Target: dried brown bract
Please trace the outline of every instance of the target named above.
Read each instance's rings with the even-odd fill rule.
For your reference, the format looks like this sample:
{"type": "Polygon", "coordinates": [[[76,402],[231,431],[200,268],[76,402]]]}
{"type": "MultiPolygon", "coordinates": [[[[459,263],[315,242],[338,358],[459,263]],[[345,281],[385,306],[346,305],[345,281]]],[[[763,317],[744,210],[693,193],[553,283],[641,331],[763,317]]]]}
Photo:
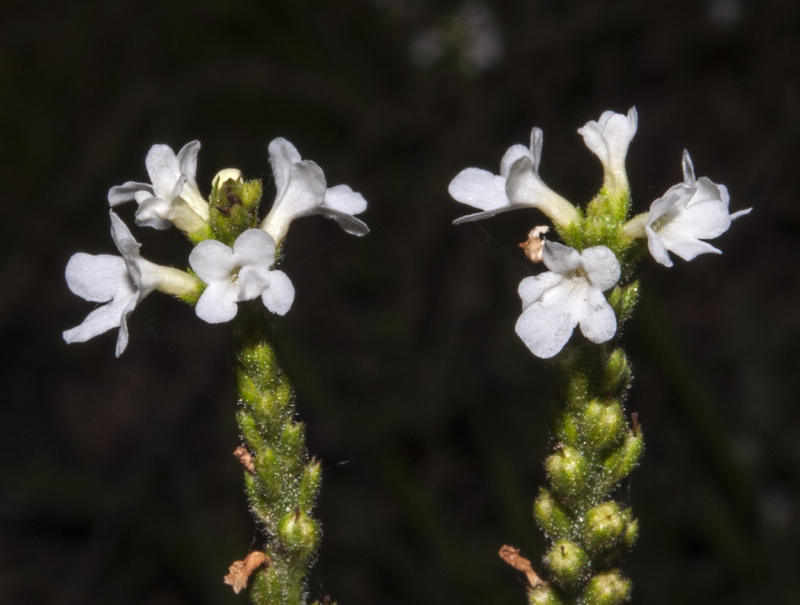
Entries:
{"type": "Polygon", "coordinates": [[[498,554],[506,563],[515,569],[524,573],[531,587],[534,588],[544,583],[541,579],[535,572],[532,567],[529,560],[519,555],[519,549],[508,545],[503,545],[498,554]]]}
{"type": "Polygon", "coordinates": [[[248,554],[243,561],[235,561],[229,568],[229,574],[224,577],[224,583],[232,586],[233,590],[237,594],[246,587],[251,574],[262,565],[269,564],[269,557],[264,553],[260,551],[253,551],[248,554]]]}
{"type": "Polygon", "coordinates": [[[549,226],[537,226],[529,232],[527,240],[519,244],[519,247],[523,249],[526,257],[532,262],[537,263],[542,262],[542,253],[546,234],[549,230],[549,226]]]}
{"type": "Polygon", "coordinates": [[[239,446],[234,450],[233,454],[237,459],[246,469],[250,474],[255,474],[255,471],[253,462],[253,458],[250,452],[243,446],[239,446]]]}

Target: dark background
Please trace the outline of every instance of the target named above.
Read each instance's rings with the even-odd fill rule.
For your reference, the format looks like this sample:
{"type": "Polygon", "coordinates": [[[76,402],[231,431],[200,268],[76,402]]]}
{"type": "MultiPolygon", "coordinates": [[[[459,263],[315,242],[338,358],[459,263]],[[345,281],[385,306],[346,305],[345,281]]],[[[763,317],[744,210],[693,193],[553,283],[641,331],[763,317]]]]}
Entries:
{"type": "MultiPolygon", "coordinates": [[[[677,0],[667,3],[578,0],[477,2],[244,0],[28,2],[9,2],[0,25],[0,180],[3,192],[0,225],[0,603],[117,604],[245,603],[221,583],[230,562],[246,553],[255,538],[232,451],[238,443],[225,330],[199,321],[189,307],[155,293],[131,315],[131,343],[121,359],[113,358],[115,334],[67,347],[60,332],[81,322],[92,306],[68,292],[62,273],[73,252],[114,253],[105,200],[109,186],[146,178],[143,161],[150,144],[201,141],[198,181],[204,194],[217,170],[231,165],[265,181],[268,198],[274,195],[266,157],[267,141],[283,135],[324,168],[330,184],[347,183],[367,197],[370,234],[358,240],[318,217],[293,224],[284,267],[298,288],[294,309],[277,323],[283,364],[296,384],[300,414],[309,425],[309,448],[326,466],[319,509],[326,535],[310,581],[312,597],[331,595],[342,604],[525,603],[523,581],[495,556],[502,543],[515,544],[537,563],[544,546],[529,513],[549,447],[544,416],[553,385],[545,364],[531,356],[512,331],[519,309],[516,285],[530,270],[516,245],[542,217],[526,210],[455,228],[450,221],[470,211],[448,198],[446,184],[464,166],[497,169],[503,151],[539,125],[545,132],[542,178],[576,204],[589,200],[601,181],[601,169],[575,130],[607,109],[639,111],[641,125],[627,157],[637,212],[679,180],[681,150],[690,149],[698,172],[730,187],[733,209],[755,208],[714,244],[725,251],[667,269],[650,262],[643,264],[643,302],[623,334],[637,375],[627,408],[638,413],[649,446],[629,488],[642,535],[625,568],[635,581],[634,603],[800,603],[799,412],[800,120],[800,3],[784,0],[677,0]]],[[[149,260],[180,265],[189,249],[179,233],[134,229],[149,260]]],[[[132,205],[120,213],[132,225],[132,205]]]]}

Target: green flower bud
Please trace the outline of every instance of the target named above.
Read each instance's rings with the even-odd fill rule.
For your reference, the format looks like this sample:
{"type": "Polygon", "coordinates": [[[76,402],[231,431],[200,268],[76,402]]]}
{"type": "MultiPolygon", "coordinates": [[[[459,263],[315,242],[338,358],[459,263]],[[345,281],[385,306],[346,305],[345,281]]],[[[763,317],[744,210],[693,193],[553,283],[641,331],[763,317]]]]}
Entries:
{"type": "Polygon", "coordinates": [[[317,523],[309,516],[299,511],[295,511],[285,515],[278,526],[278,535],[280,539],[288,549],[303,557],[311,555],[316,548],[320,535],[320,531],[317,523]]]}
{"type": "Polygon", "coordinates": [[[255,473],[260,480],[261,488],[260,498],[266,504],[272,506],[276,505],[281,500],[285,486],[285,459],[278,455],[275,450],[269,447],[265,447],[265,449],[258,453],[254,460],[254,465],[255,473]]]}
{"type": "Polygon", "coordinates": [[[621,445],[610,454],[602,464],[606,475],[606,481],[608,488],[612,487],[631,472],[637,465],[643,451],[644,443],[641,431],[629,431],[626,435],[621,445]]]}
{"type": "Polygon", "coordinates": [[[283,429],[282,434],[282,443],[284,456],[300,461],[304,457],[305,447],[304,441],[305,435],[305,427],[303,423],[287,424],[283,429]]]}
{"type": "Polygon", "coordinates": [[[618,286],[613,289],[608,297],[608,301],[616,313],[618,322],[620,324],[627,320],[632,314],[639,297],[639,281],[634,281],[625,286],[618,286]]]}
{"type": "Polygon", "coordinates": [[[618,570],[611,570],[597,575],[590,580],[583,594],[580,602],[595,605],[617,605],[624,602],[628,598],[631,589],[631,585],[630,581],[622,577],[618,570]]]}
{"type": "Polygon", "coordinates": [[[547,474],[554,489],[560,497],[575,497],[586,485],[586,481],[589,470],[587,462],[577,449],[569,446],[563,446],[558,451],[547,458],[545,464],[547,474]]]}
{"type": "Polygon", "coordinates": [[[621,438],[626,427],[621,404],[615,400],[605,402],[593,399],[588,405],[584,414],[584,435],[588,447],[597,452],[602,452],[617,444],[621,438]]]}
{"type": "Polygon", "coordinates": [[[623,543],[626,549],[630,549],[634,544],[638,538],[639,524],[637,519],[632,519],[630,509],[625,509],[628,517],[628,521],[625,532],[623,543]]]}
{"type": "Polygon", "coordinates": [[[321,483],[321,465],[318,460],[314,459],[305,467],[302,477],[299,490],[298,503],[301,507],[310,509],[313,505],[321,483]]]}
{"type": "Polygon", "coordinates": [[[617,545],[623,538],[627,525],[627,519],[616,502],[610,501],[590,509],[585,516],[583,527],[584,543],[588,551],[596,553],[609,550],[617,545]]]}
{"type": "Polygon", "coordinates": [[[562,539],[568,537],[572,529],[572,524],[566,513],[560,508],[550,492],[542,487],[534,503],[534,516],[544,532],[550,539],[562,539]]]}
{"type": "Polygon", "coordinates": [[[246,229],[256,227],[258,223],[257,211],[262,192],[261,180],[243,181],[241,172],[235,169],[225,169],[216,175],[213,182],[212,192],[210,196],[210,223],[214,233],[218,239],[227,245],[232,245],[236,238],[246,229]]]}
{"type": "Polygon", "coordinates": [[[603,379],[601,385],[601,390],[606,393],[612,394],[616,394],[619,389],[623,389],[627,387],[631,380],[631,369],[625,353],[621,348],[617,348],[609,355],[605,365],[603,379]]]}
{"type": "Polygon", "coordinates": [[[562,414],[556,421],[555,433],[558,440],[564,444],[574,446],[581,442],[580,418],[580,414],[562,414]]]}
{"type": "Polygon", "coordinates": [[[580,409],[584,406],[588,398],[589,388],[588,379],[586,375],[576,372],[573,367],[566,387],[565,400],[568,407],[574,409],[580,409]]]}
{"type": "Polygon", "coordinates": [[[557,579],[557,583],[563,586],[573,586],[579,582],[584,575],[589,564],[589,560],[587,555],[578,545],[573,542],[565,540],[561,540],[556,542],[544,559],[549,568],[553,576],[557,579]]]}

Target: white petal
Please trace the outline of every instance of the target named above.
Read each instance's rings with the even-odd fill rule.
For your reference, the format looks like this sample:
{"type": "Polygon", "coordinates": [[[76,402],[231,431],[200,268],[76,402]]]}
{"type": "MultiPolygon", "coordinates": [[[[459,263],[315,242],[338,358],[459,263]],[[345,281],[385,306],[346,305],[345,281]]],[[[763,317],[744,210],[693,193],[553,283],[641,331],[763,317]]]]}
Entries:
{"type": "Polygon", "coordinates": [[[282,241],[288,231],[290,223],[296,218],[318,211],[324,200],[326,189],[326,183],[324,174],[319,166],[312,162],[306,160],[294,164],[290,167],[288,180],[283,188],[279,189],[279,193],[273,206],[261,227],[272,236],[276,243],[282,241]]]}
{"type": "Polygon", "coordinates": [[[518,289],[518,293],[522,301],[523,309],[539,300],[544,294],[548,290],[558,285],[564,279],[561,275],[548,271],[537,275],[524,278],[520,283],[518,289]]]}
{"type": "Polygon", "coordinates": [[[124,258],[137,257],[140,245],[133,237],[129,229],[122,219],[112,211],[110,211],[111,229],[111,234],[117,248],[124,258]]]}
{"type": "Polygon", "coordinates": [[[295,295],[295,290],[292,283],[287,275],[281,271],[270,271],[270,285],[262,292],[262,301],[266,308],[272,312],[279,315],[284,315],[291,309],[295,295]]]}
{"type": "Polygon", "coordinates": [[[127,319],[143,296],[131,298],[126,307],[123,311],[120,320],[120,326],[115,351],[116,358],[120,356],[126,348],[129,340],[129,333],[127,325],[127,319]]]}
{"type": "Polygon", "coordinates": [[[734,213],[730,217],[732,221],[737,219],[748,214],[752,211],[752,208],[753,207],[738,211],[734,213]]]}
{"type": "Polygon", "coordinates": [[[194,247],[189,256],[189,264],[201,280],[210,285],[216,282],[230,281],[232,273],[236,267],[237,263],[231,248],[216,240],[209,239],[201,242],[194,247]]]}
{"type": "Polygon", "coordinates": [[[209,323],[223,323],[229,321],[235,317],[238,309],[237,308],[238,288],[234,287],[230,282],[214,282],[208,286],[199,299],[195,308],[195,312],[199,318],[209,323]]]}
{"type": "Polygon", "coordinates": [[[273,238],[267,233],[260,229],[253,228],[245,231],[238,236],[233,245],[233,252],[239,265],[256,265],[268,268],[274,264],[275,248],[275,244],[273,238]]]}
{"type": "Polygon", "coordinates": [[[582,266],[581,256],[576,250],[568,246],[554,242],[546,241],[544,245],[542,258],[545,265],[550,270],[563,275],[574,271],[582,266]]]}
{"type": "Polygon", "coordinates": [[[302,160],[301,156],[298,151],[290,142],[283,138],[275,138],[268,146],[269,159],[278,194],[278,197],[282,196],[284,188],[287,186],[292,165],[302,160]]]}
{"type": "Polygon", "coordinates": [[[505,184],[505,178],[495,175],[488,171],[476,168],[468,168],[461,171],[451,182],[448,188],[449,194],[457,201],[484,211],[506,209],[510,209],[510,203],[506,195],[505,184]]]}
{"type": "Polygon", "coordinates": [[[361,194],[353,191],[348,185],[337,185],[326,190],[324,198],[324,205],[343,214],[356,215],[366,210],[367,206],[367,202],[361,194]]]}
{"type": "Polygon", "coordinates": [[[94,302],[107,302],[113,299],[117,293],[127,291],[132,294],[134,292],[124,260],[120,257],[111,255],[91,255],[84,253],[77,253],[72,256],[66,265],[65,276],[69,289],[75,294],[86,300],[94,302]]]}
{"type": "Polygon", "coordinates": [[[180,167],[176,156],[174,152],[169,146],[161,144],[157,144],[152,146],[147,155],[145,162],[147,171],[153,186],[153,190],[156,196],[168,201],[172,199],[173,190],[176,182],[180,179],[181,175],[180,167]]]}
{"type": "Polygon", "coordinates": [[[655,229],[663,239],[677,241],[695,239],[713,239],[723,234],[730,227],[731,219],[726,208],[718,201],[705,201],[686,208],[680,204],[676,204],[655,229]]]}
{"type": "Polygon", "coordinates": [[[323,208],[320,212],[324,217],[332,219],[344,230],[351,235],[362,236],[369,233],[369,228],[364,222],[354,217],[349,214],[323,208]]]}
{"type": "Polygon", "coordinates": [[[688,150],[684,150],[682,157],[682,167],[684,179],[684,184],[690,187],[694,186],[696,179],[693,163],[689,154],[688,150]]]}
{"type": "Polygon", "coordinates": [[[585,301],[580,313],[580,330],[589,341],[599,344],[610,340],[616,332],[617,323],[614,311],[601,292],[596,288],[588,287],[586,291],[585,301]]]}
{"type": "Polygon", "coordinates": [[[636,132],[638,123],[638,115],[635,108],[631,108],[626,116],[612,111],[605,111],[597,122],[591,121],[578,131],[583,137],[588,148],[605,163],[620,161],[624,162],[625,156],[630,143],[636,132]]]}
{"type": "Polygon", "coordinates": [[[197,158],[201,145],[199,141],[195,140],[183,146],[177,155],[177,159],[180,172],[187,177],[187,181],[194,182],[196,176],[197,158]]]}
{"type": "Polygon", "coordinates": [[[590,121],[577,131],[582,135],[586,145],[602,162],[604,169],[604,186],[627,188],[627,177],[625,169],[625,161],[629,145],[637,130],[638,116],[635,108],[631,108],[626,116],[608,110],[602,114],[599,121],[590,121]]]}
{"type": "Polygon", "coordinates": [[[267,267],[250,265],[241,268],[238,274],[238,293],[237,300],[240,301],[252,300],[261,295],[271,282],[271,272],[267,267]]]}
{"type": "Polygon", "coordinates": [[[533,164],[534,158],[530,150],[530,149],[520,144],[516,144],[508,149],[501,160],[500,176],[504,178],[508,176],[511,166],[519,159],[523,157],[529,158],[533,164]]]}
{"type": "Polygon", "coordinates": [[[149,227],[160,230],[165,230],[172,226],[172,222],[169,219],[171,208],[170,203],[159,197],[151,196],[139,202],[139,206],[135,214],[137,225],[149,227]]]}
{"type": "Polygon", "coordinates": [[[613,287],[619,280],[621,273],[621,268],[618,260],[613,252],[608,248],[604,246],[596,246],[585,249],[581,254],[583,266],[592,285],[601,292],[613,287]]]}
{"type": "Polygon", "coordinates": [[[712,253],[721,254],[721,251],[708,243],[698,240],[675,241],[671,242],[663,238],[661,238],[668,250],[684,259],[684,260],[689,261],[704,253],[712,253]]]}
{"type": "Polygon", "coordinates": [[[673,263],[670,258],[666,247],[660,236],[648,225],[644,228],[648,239],[648,248],[655,261],[667,267],[672,267],[673,263]]]}
{"type": "Polygon", "coordinates": [[[136,297],[132,294],[128,297],[121,297],[92,311],[79,326],[63,332],[63,338],[67,343],[84,342],[94,337],[120,326],[123,313],[126,310],[131,300],[136,297]]]}
{"type": "Polygon", "coordinates": [[[544,359],[552,357],[560,351],[569,339],[578,322],[575,312],[576,301],[572,297],[574,286],[566,280],[546,291],[539,302],[535,302],[524,310],[515,325],[515,331],[531,351],[537,356],[544,359]]]}
{"type": "Polygon", "coordinates": [[[516,208],[525,207],[532,207],[538,209],[559,225],[567,225],[578,219],[578,213],[575,207],[544,184],[537,172],[533,161],[529,156],[523,156],[512,165],[505,185],[506,195],[512,207],[516,208]]]}
{"type": "Polygon", "coordinates": [[[110,189],[108,193],[108,201],[111,207],[130,201],[136,200],[135,194],[140,191],[147,192],[151,197],[153,194],[152,186],[148,183],[142,183],[129,181],[120,186],[115,186],[110,189]]]}

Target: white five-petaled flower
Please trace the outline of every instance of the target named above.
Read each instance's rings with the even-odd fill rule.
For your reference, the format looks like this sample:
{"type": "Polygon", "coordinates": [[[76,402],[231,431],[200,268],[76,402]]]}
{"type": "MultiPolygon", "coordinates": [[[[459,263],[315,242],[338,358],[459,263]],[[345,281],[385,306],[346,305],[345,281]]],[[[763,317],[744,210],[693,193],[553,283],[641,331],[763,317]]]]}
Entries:
{"type": "Polygon", "coordinates": [[[634,217],[625,227],[625,232],[634,237],[647,237],[649,250],[657,262],[668,267],[674,265],[667,252],[671,252],[688,261],[703,253],[722,253],[718,249],[702,240],[716,238],[728,230],[733,220],[750,212],[750,208],[732,214],[728,212],[730,199],[726,186],[713,183],[708,177],[696,178],[692,161],[688,152],[683,152],[683,168],[684,182],[672,187],[661,197],[652,203],[649,213],[634,217]]]}
{"type": "Polygon", "coordinates": [[[200,319],[210,323],[227,322],[236,316],[238,302],[254,299],[261,296],[264,305],[273,313],[284,315],[291,307],[295,294],[294,287],[286,274],[278,270],[271,270],[275,257],[275,244],[273,238],[261,229],[247,229],[235,241],[232,248],[219,241],[210,239],[200,242],[190,253],[189,264],[196,273],[207,285],[196,306],[196,313],[200,319]]]}
{"type": "Polygon", "coordinates": [[[621,270],[617,258],[609,248],[602,246],[589,247],[581,252],[562,244],[546,242],[543,251],[543,262],[550,271],[523,279],[519,287],[519,294],[522,300],[523,311],[515,326],[516,332],[530,350],[539,358],[549,358],[561,351],[578,324],[587,340],[596,343],[606,342],[614,336],[617,324],[614,312],[603,293],[618,282],[621,270]]]}
{"type": "Polygon", "coordinates": [[[367,203],[363,196],[344,184],[328,188],[323,171],[317,164],[309,160],[303,160],[296,148],[287,139],[275,138],[268,146],[269,156],[277,191],[275,202],[260,227],[272,236],[277,246],[281,243],[288,231],[290,223],[296,218],[316,214],[320,214],[335,221],[348,233],[360,236],[369,232],[367,225],[354,216],[366,210],[367,203]]]}
{"type": "Polygon", "coordinates": [[[626,194],[629,188],[625,164],[626,157],[629,145],[637,130],[638,116],[636,109],[632,107],[628,112],[627,116],[610,111],[604,112],[598,121],[590,121],[577,131],[583,136],[586,146],[600,159],[604,169],[604,181],[603,186],[610,195],[617,197],[626,194]]]}
{"type": "Polygon", "coordinates": [[[127,318],[140,301],[155,289],[178,295],[192,292],[197,286],[197,280],[183,271],[157,265],[142,258],[139,252],[140,244],[134,240],[126,224],[111,210],[112,237],[122,257],[107,254],[95,255],[79,253],[73,255],[67,265],[65,275],[70,290],[85,300],[104,304],[90,313],[80,325],[64,332],[63,337],[67,343],[83,342],[114,328],[120,328],[115,350],[118,358],[125,349],[128,342],[127,318]]]}
{"type": "Polygon", "coordinates": [[[200,193],[195,180],[196,175],[197,157],[200,146],[199,141],[192,141],[184,146],[176,155],[169,146],[161,144],[153,145],[147,154],[145,164],[151,183],[127,182],[120,186],[112,187],[108,193],[108,201],[112,207],[130,201],[136,201],[138,208],[136,212],[136,224],[164,230],[173,224],[189,234],[203,229],[209,218],[209,205],[200,193]]]}
{"type": "Polygon", "coordinates": [[[543,137],[541,129],[533,128],[529,147],[519,144],[514,145],[506,151],[501,161],[499,176],[480,168],[465,168],[451,182],[447,190],[456,201],[477,208],[480,212],[464,216],[455,220],[454,225],[487,218],[499,213],[519,208],[537,208],[551,218],[556,224],[567,225],[578,218],[578,212],[572,204],[546,186],[539,176],[543,137]]]}

